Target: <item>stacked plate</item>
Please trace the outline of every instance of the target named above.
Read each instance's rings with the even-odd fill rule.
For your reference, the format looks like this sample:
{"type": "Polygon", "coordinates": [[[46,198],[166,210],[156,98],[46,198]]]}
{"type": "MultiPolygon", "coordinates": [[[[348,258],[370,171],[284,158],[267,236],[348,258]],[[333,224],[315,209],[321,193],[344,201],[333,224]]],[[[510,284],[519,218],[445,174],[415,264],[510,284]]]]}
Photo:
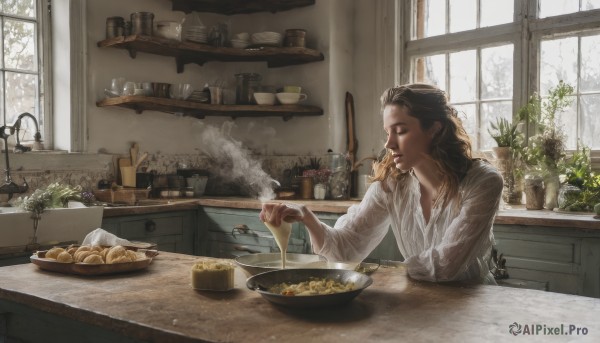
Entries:
{"type": "Polygon", "coordinates": [[[204,26],[185,26],[184,28],[183,35],[183,39],[191,41],[201,43],[207,43],[208,39],[208,35],[206,31],[206,27],[204,26]]]}
{"type": "Polygon", "coordinates": [[[255,33],[251,35],[251,41],[253,45],[277,46],[281,46],[282,35],[276,32],[271,32],[265,31],[267,32],[263,32],[255,33]]]}

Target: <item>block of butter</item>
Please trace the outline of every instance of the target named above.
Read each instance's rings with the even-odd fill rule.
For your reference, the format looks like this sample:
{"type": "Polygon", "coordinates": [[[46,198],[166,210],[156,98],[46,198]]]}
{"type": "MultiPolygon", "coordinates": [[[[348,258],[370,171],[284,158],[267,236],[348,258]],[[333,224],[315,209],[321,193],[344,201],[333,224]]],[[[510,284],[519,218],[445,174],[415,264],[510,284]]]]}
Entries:
{"type": "Polygon", "coordinates": [[[191,269],[191,284],[193,289],[200,290],[227,291],[234,288],[234,271],[235,265],[229,262],[220,260],[201,260],[195,262],[191,269]]]}

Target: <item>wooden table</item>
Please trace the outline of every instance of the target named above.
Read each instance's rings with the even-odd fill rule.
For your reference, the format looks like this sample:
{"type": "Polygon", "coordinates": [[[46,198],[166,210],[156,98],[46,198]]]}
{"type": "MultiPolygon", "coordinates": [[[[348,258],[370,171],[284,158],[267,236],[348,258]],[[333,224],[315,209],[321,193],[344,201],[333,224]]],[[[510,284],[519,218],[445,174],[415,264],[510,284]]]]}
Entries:
{"type": "Polygon", "coordinates": [[[90,277],[58,274],[41,270],[33,264],[0,267],[0,342],[7,336],[27,341],[63,341],[98,342],[115,341],[186,342],[197,341],[220,342],[421,342],[425,341],[474,342],[509,342],[515,339],[544,342],[552,338],[542,331],[557,328],[569,331],[569,324],[579,328],[579,335],[556,337],[552,340],[562,342],[570,340],[600,341],[600,299],[554,293],[494,286],[468,285],[446,285],[418,282],[408,278],[403,268],[381,268],[372,274],[373,284],[346,306],[320,310],[295,310],[277,307],[245,287],[246,276],[240,268],[236,270],[236,288],[228,292],[199,292],[190,288],[189,269],[197,257],[161,252],[146,270],[127,274],[90,277]],[[512,324],[521,325],[521,336],[525,330],[540,328],[539,334],[516,338],[508,331],[512,324]]]}

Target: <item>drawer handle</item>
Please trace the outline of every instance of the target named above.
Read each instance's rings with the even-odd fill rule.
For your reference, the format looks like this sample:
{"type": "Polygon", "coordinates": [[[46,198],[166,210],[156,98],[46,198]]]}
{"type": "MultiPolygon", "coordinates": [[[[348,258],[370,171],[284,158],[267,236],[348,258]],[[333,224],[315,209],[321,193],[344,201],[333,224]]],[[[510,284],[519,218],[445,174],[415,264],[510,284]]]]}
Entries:
{"type": "Polygon", "coordinates": [[[235,239],[236,231],[240,234],[254,234],[250,228],[247,225],[243,224],[237,224],[239,225],[235,225],[232,230],[232,235],[235,239]]]}
{"type": "Polygon", "coordinates": [[[147,220],[145,224],[145,230],[148,232],[154,232],[156,229],[156,223],[152,220],[147,220]]]}

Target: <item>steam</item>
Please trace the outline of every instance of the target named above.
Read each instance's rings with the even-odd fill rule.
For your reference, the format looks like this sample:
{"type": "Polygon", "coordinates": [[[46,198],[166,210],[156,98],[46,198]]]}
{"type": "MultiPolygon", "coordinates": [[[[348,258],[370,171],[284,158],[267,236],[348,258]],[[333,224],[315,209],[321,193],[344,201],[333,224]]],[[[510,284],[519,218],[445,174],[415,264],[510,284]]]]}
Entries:
{"type": "Polygon", "coordinates": [[[275,180],[262,169],[260,162],[252,158],[249,150],[243,147],[242,143],[236,140],[230,136],[231,130],[235,124],[231,122],[225,122],[221,129],[208,125],[203,125],[203,129],[199,135],[199,149],[202,153],[206,154],[211,161],[210,171],[215,174],[220,176],[224,181],[231,181],[249,187],[253,194],[257,194],[258,199],[262,202],[276,198],[272,187],[279,183],[275,180]]]}

